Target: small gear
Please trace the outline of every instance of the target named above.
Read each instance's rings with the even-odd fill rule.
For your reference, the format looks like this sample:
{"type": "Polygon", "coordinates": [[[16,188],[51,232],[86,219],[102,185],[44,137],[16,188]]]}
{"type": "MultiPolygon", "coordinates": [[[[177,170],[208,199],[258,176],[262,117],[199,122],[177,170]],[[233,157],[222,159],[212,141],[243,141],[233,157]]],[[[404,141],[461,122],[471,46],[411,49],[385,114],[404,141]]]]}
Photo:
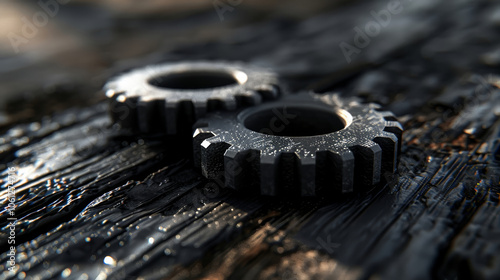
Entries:
{"type": "Polygon", "coordinates": [[[395,173],[397,165],[397,156],[400,152],[403,128],[391,112],[377,111],[378,106],[374,104],[363,105],[354,99],[341,99],[335,94],[303,94],[285,96],[282,100],[268,103],[231,113],[218,112],[209,115],[195,124],[194,141],[195,164],[202,169],[203,175],[209,179],[224,180],[224,186],[239,190],[249,190],[271,196],[290,194],[306,196],[321,196],[329,194],[366,191],[379,182],[382,175],[395,173]]]}
{"type": "Polygon", "coordinates": [[[111,98],[110,107],[110,112],[114,121],[119,123],[123,128],[144,133],[163,133],[171,135],[184,131],[191,133],[191,128],[193,123],[208,112],[215,110],[234,110],[241,106],[259,104],[263,100],[271,100],[279,97],[278,79],[276,74],[270,71],[253,67],[240,63],[212,62],[183,62],[157,65],[138,69],[121,75],[109,81],[104,87],[107,97],[111,98]]]}

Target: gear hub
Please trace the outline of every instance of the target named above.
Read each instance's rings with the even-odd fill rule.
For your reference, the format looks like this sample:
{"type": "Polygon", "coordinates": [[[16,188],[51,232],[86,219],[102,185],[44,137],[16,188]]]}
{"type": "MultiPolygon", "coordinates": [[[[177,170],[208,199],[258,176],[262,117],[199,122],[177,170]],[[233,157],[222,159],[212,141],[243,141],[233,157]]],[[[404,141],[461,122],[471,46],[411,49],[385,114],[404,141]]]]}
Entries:
{"type": "Polygon", "coordinates": [[[380,181],[382,174],[395,172],[397,164],[397,157],[400,151],[403,128],[396,120],[392,113],[379,111],[377,105],[373,104],[364,105],[353,99],[341,99],[335,94],[316,95],[311,93],[285,96],[281,101],[272,102],[231,113],[216,112],[195,123],[194,144],[195,162],[202,170],[203,175],[211,180],[224,178],[226,187],[241,190],[251,190],[270,196],[289,194],[308,196],[319,196],[336,193],[347,193],[367,190],[380,181]]]}
{"type": "Polygon", "coordinates": [[[175,134],[184,131],[191,133],[191,126],[198,118],[202,117],[208,112],[216,110],[234,110],[241,106],[258,104],[262,101],[275,99],[279,96],[278,79],[275,73],[265,70],[256,68],[240,63],[210,62],[184,62],[178,63],[164,64],[137,69],[114,78],[105,85],[106,95],[111,99],[110,111],[114,121],[119,123],[124,128],[135,132],[175,134]]]}

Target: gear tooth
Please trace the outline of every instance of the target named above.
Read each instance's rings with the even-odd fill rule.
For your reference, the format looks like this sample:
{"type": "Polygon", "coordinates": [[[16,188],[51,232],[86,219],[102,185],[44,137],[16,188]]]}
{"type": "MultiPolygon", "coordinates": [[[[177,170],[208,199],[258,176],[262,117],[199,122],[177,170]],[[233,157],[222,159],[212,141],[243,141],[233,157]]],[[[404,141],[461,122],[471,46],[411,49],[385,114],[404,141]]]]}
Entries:
{"type": "Polygon", "coordinates": [[[329,195],[337,193],[349,193],[353,191],[354,169],[354,155],[349,149],[339,151],[325,151],[316,153],[317,159],[317,192],[321,195],[329,195]]]}
{"type": "Polygon", "coordinates": [[[400,132],[401,134],[404,130],[404,129],[402,125],[399,122],[395,121],[386,121],[385,123],[385,127],[384,131],[392,132],[395,133],[392,131],[389,130],[395,130],[400,132]]]}
{"type": "Polygon", "coordinates": [[[225,142],[217,135],[214,136],[206,139],[201,143],[201,146],[207,148],[211,145],[213,144],[217,144],[223,142],[225,142]]]}
{"type": "Polygon", "coordinates": [[[355,162],[354,177],[354,181],[356,186],[362,189],[366,189],[371,186],[378,183],[380,180],[381,158],[382,154],[382,150],[378,144],[372,141],[370,141],[362,144],[351,147],[350,148],[354,155],[355,162]]]}
{"type": "Polygon", "coordinates": [[[207,104],[206,107],[207,112],[219,111],[223,111],[224,110],[224,106],[223,102],[219,99],[210,99],[205,103],[207,104]]]}
{"type": "Polygon", "coordinates": [[[192,102],[194,109],[194,114],[196,119],[200,118],[205,116],[207,112],[207,103],[204,101],[194,101],[192,102]]]}
{"type": "Polygon", "coordinates": [[[165,116],[166,128],[167,134],[175,134],[177,131],[177,122],[178,106],[178,102],[168,101],[168,99],[165,103],[165,116]]]}
{"type": "Polygon", "coordinates": [[[339,161],[342,165],[342,169],[340,180],[342,193],[348,193],[353,191],[354,179],[355,161],[354,154],[349,150],[345,150],[338,153],[339,161]]]}
{"type": "Polygon", "coordinates": [[[194,133],[193,136],[193,147],[194,163],[195,167],[200,168],[201,168],[201,145],[203,141],[207,139],[215,136],[215,134],[203,128],[197,128],[194,133]]]}
{"type": "Polygon", "coordinates": [[[231,146],[230,148],[226,150],[224,154],[225,158],[233,160],[235,160],[239,152],[238,151],[234,146],[231,146]]]}
{"type": "Polygon", "coordinates": [[[235,185],[236,178],[239,174],[241,171],[241,166],[240,161],[239,163],[237,159],[238,157],[238,150],[235,149],[234,146],[232,146],[224,152],[224,170],[225,186],[228,187],[233,188],[238,185],[236,183],[235,185]]]}
{"type": "Polygon", "coordinates": [[[209,179],[217,179],[223,177],[224,173],[224,153],[231,145],[225,142],[221,142],[222,140],[215,136],[215,137],[208,138],[203,141],[200,146],[201,152],[201,166],[202,172],[205,177],[209,179]]]}
{"type": "Polygon", "coordinates": [[[138,130],[137,120],[138,116],[137,112],[138,102],[138,98],[126,98],[123,94],[118,94],[110,99],[109,107],[109,111],[111,115],[113,122],[119,123],[122,128],[132,130],[138,130]]]}
{"type": "Polygon", "coordinates": [[[152,133],[163,133],[166,131],[165,110],[165,100],[152,100],[145,102],[140,100],[138,104],[137,110],[138,114],[138,127],[141,132],[152,133]]]}
{"type": "Polygon", "coordinates": [[[196,115],[196,111],[194,103],[190,100],[184,100],[177,103],[176,114],[176,133],[180,134],[185,135],[192,133],[192,126],[195,122],[197,118],[196,115]]]}
{"type": "Polygon", "coordinates": [[[388,111],[378,111],[380,112],[376,112],[378,113],[385,119],[383,120],[390,121],[397,121],[397,120],[395,116],[392,112],[388,111]]]}
{"type": "Polygon", "coordinates": [[[256,88],[256,90],[261,96],[263,100],[273,100],[277,99],[280,95],[280,89],[277,85],[269,84],[265,84],[256,88]]]}
{"type": "Polygon", "coordinates": [[[256,105],[261,103],[262,101],[262,96],[255,91],[251,90],[247,90],[246,92],[243,92],[236,95],[237,103],[241,105],[241,106],[256,105]]]}
{"type": "Polygon", "coordinates": [[[393,133],[397,138],[398,139],[398,143],[397,154],[400,155],[401,153],[403,137],[403,133],[404,129],[402,125],[399,122],[395,121],[386,121],[385,124],[384,131],[387,132],[393,133]]]}
{"type": "Polygon", "coordinates": [[[149,132],[148,127],[149,120],[148,115],[148,110],[152,108],[154,106],[148,102],[144,102],[140,100],[138,104],[137,113],[138,111],[138,126],[140,131],[145,132],[149,132]]]}
{"type": "Polygon", "coordinates": [[[301,186],[301,171],[300,160],[298,156],[295,152],[282,152],[277,155],[276,168],[276,187],[277,185],[276,195],[299,195],[301,192],[300,188],[301,186]]]}
{"type": "Polygon", "coordinates": [[[399,141],[397,137],[393,133],[383,132],[381,135],[374,138],[373,141],[377,143],[381,147],[382,151],[382,163],[381,174],[384,175],[387,173],[391,174],[395,172],[397,167],[396,163],[397,161],[399,141]]]}
{"type": "Polygon", "coordinates": [[[235,146],[231,146],[224,154],[225,182],[226,187],[229,187],[235,189],[248,189],[246,190],[257,192],[259,183],[258,179],[259,177],[259,166],[260,152],[256,150],[248,150],[240,151],[235,148],[235,146]]]}
{"type": "MultiPolygon", "coordinates": [[[[202,134],[207,134],[211,135],[208,137],[212,137],[216,135],[213,132],[212,133],[208,127],[208,122],[207,122],[204,120],[200,120],[194,125],[194,129],[193,136],[195,143],[199,137],[203,137],[202,134]]],[[[201,144],[202,141],[206,139],[207,138],[203,138],[198,144],[201,144]]]]}
{"type": "Polygon", "coordinates": [[[300,181],[301,187],[300,186],[302,196],[316,196],[315,190],[316,178],[316,158],[299,158],[300,164],[299,172],[301,183],[300,181]]]}
{"type": "Polygon", "coordinates": [[[260,191],[262,195],[275,196],[277,192],[276,187],[276,166],[277,158],[273,155],[264,155],[260,154],[260,191]]]}

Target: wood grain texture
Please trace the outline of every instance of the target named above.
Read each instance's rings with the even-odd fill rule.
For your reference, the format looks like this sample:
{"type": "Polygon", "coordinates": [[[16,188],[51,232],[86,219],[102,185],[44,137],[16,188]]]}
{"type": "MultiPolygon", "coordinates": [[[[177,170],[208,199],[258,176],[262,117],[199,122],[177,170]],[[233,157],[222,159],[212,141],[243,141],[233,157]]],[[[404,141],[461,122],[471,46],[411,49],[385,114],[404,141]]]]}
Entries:
{"type": "MultiPolygon", "coordinates": [[[[103,101],[89,102],[78,108],[78,101],[65,103],[66,108],[43,118],[34,113],[25,118],[17,116],[4,125],[0,139],[0,163],[2,186],[1,230],[0,235],[2,279],[375,279],[500,279],[500,88],[498,49],[500,45],[500,4],[486,1],[419,1],[405,6],[401,14],[393,16],[390,22],[349,64],[338,47],[343,40],[352,44],[354,26],[362,27],[371,20],[371,10],[379,11],[388,5],[386,1],[339,5],[308,19],[268,19],[259,21],[242,7],[240,20],[247,20],[244,25],[209,42],[174,43],[134,62],[128,61],[130,67],[155,62],[202,58],[213,59],[240,59],[278,69],[288,90],[315,89],[320,92],[337,91],[346,96],[360,96],[364,101],[376,102],[397,114],[405,130],[398,174],[384,178],[384,183],[367,193],[320,199],[276,199],[244,195],[220,188],[218,182],[207,181],[192,167],[189,142],[166,138],[121,135],[119,128],[111,123],[103,101]],[[17,177],[15,218],[17,258],[15,272],[7,272],[9,226],[6,218],[8,170],[15,167],[17,177]]],[[[206,32],[220,30],[209,26],[217,19],[212,9],[193,21],[206,27],[206,32]]],[[[118,43],[141,29],[115,35],[118,43]]],[[[162,27],[162,23],[146,21],[141,13],[143,26],[162,27]]],[[[76,101],[86,93],[75,88],[76,101]]],[[[183,30],[190,29],[185,22],[177,27],[183,30]]],[[[58,95],[47,95],[47,104],[58,95]]],[[[151,37],[159,34],[151,27],[151,37]]]]}

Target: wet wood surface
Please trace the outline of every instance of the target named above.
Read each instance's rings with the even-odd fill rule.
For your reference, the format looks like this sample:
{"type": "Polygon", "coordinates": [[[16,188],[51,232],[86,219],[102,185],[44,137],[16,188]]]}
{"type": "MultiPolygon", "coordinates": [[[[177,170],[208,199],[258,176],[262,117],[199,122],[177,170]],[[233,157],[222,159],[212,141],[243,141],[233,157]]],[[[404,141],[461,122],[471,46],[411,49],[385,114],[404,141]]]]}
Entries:
{"type": "MultiPolygon", "coordinates": [[[[165,19],[146,8],[134,16],[125,8],[109,16],[109,9],[79,2],[66,7],[76,14],[83,8],[100,15],[99,22],[78,30],[76,36],[87,38],[93,46],[74,47],[73,52],[87,57],[19,64],[0,78],[9,97],[2,100],[0,147],[0,164],[2,185],[1,232],[1,279],[363,279],[500,279],[500,67],[500,5],[493,1],[480,1],[401,1],[402,12],[393,15],[367,45],[346,59],[339,44],[345,42],[355,47],[355,27],[363,28],[374,19],[372,13],[387,9],[387,1],[373,1],[369,4],[335,2],[326,6],[313,0],[306,13],[290,3],[289,12],[268,12],[283,6],[268,7],[262,3],[237,6],[222,23],[213,6],[201,7],[193,15],[165,19]],[[123,135],[107,114],[107,105],[99,88],[107,78],[121,71],[151,63],[196,59],[242,60],[275,69],[281,76],[286,91],[315,90],[319,92],[338,92],[344,96],[357,96],[368,102],[376,102],[395,113],[405,128],[404,139],[398,174],[385,178],[384,183],[368,193],[317,199],[281,199],[242,195],[219,187],[216,183],[205,180],[192,166],[189,144],[175,139],[123,135]],[[7,217],[15,218],[16,265],[13,272],[8,272],[10,222],[7,217]],[[15,208],[9,216],[8,195],[9,176],[15,177],[15,208]],[[70,68],[62,82],[56,81],[48,85],[47,79],[65,71],[70,68]],[[34,80],[23,85],[24,79],[34,80]]],[[[60,21],[78,22],[79,17],[65,19],[62,15],[60,21]]],[[[24,59],[19,55],[10,58],[19,63],[24,59]]]]}

